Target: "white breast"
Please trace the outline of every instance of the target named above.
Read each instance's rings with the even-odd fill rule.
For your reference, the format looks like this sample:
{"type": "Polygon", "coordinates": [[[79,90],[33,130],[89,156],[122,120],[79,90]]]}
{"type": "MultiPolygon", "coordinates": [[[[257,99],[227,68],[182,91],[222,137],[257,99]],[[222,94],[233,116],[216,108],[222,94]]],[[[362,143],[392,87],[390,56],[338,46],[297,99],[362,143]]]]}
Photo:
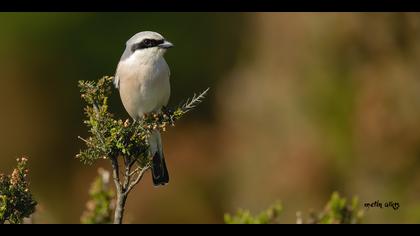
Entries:
{"type": "Polygon", "coordinates": [[[170,95],[169,68],[166,62],[162,56],[146,61],[141,56],[135,53],[125,60],[119,63],[116,74],[119,80],[119,89],[122,102],[127,111],[133,119],[139,119],[146,113],[159,111],[164,106],[167,104],[170,95]]]}

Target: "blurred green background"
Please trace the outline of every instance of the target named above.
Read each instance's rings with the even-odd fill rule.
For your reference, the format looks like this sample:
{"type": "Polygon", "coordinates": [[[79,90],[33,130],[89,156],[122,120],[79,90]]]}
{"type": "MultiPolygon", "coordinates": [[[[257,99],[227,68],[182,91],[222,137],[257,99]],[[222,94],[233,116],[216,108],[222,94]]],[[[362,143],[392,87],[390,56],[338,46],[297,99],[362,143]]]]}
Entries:
{"type": "MultiPolygon", "coordinates": [[[[0,172],[10,172],[18,156],[27,155],[30,159],[32,189],[40,205],[34,219],[35,223],[78,223],[88,197],[88,189],[100,166],[109,167],[105,161],[86,167],[73,157],[84,145],[76,136],[86,136],[87,130],[83,124],[83,106],[77,84],[78,80],[94,80],[104,75],[113,75],[127,39],[139,31],[150,30],[159,32],[176,45],[165,55],[171,70],[172,96],[169,104],[176,105],[194,93],[211,86],[210,96],[193,112],[162,136],[172,182],[164,188],[153,189],[149,172],[129,197],[125,221],[129,223],[222,223],[224,212],[233,212],[241,206],[257,213],[279,199],[284,205],[283,223],[293,223],[296,211],[320,210],[335,189],[348,198],[357,194],[361,203],[379,201],[397,201],[401,206],[397,212],[391,209],[371,209],[365,213],[365,223],[420,223],[420,14],[412,13],[131,13],[0,13],[0,60],[1,77],[0,110],[0,172]]],[[[127,117],[116,90],[111,99],[111,110],[121,118],[127,117]]]]}

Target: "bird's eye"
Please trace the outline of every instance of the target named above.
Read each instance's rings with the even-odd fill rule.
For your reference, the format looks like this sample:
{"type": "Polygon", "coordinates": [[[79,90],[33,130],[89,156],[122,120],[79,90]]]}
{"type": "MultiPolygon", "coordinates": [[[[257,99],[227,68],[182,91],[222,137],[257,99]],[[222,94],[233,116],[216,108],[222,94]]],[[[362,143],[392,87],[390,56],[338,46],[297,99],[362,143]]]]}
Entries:
{"type": "Polygon", "coordinates": [[[150,47],[152,45],[152,41],[149,39],[145,39],[143,42],[143,43],[146,47],[150,47]]]}

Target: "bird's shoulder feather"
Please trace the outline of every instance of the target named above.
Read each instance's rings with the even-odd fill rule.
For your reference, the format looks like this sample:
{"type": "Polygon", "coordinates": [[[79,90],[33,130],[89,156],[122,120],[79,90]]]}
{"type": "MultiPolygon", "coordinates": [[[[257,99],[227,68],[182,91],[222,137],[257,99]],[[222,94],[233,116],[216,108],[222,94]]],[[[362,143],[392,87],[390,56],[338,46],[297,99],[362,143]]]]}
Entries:
{"type": "Polygon", "coordinates": [[[120,80],[118,75],[115,75],[114,78],[113,82],[116,89],[119,89],[119,86],[120,80]]]}

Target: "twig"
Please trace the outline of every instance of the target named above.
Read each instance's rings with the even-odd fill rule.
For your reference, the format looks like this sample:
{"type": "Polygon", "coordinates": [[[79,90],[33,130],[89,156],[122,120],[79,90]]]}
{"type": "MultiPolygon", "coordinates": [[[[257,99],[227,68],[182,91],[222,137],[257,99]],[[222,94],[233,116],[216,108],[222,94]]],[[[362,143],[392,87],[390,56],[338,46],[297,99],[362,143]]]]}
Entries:
{"type": "Polygon", "coordinates": [[[137,167],[134,171],[129,174],[129,176],[131,176],[138,172],[140,169],[140,167],[137,167]]]}
{"type": "Polygon", "coordinates": [[[131,177],[130,174],[131,168],[132,166],[131,161],[129,164],[128,157],[125,157],[124,160],[125,167],[124,178],[123,191],[127,191],[126,190],[130,182],[131,177]]]}
{"type": "Polygon", "coordinates": [[[150,167],[151,169],[151,166],[150,165],[146,165],[146,166],[142,168],[136,179],[130,184],[126,190],[125,194],[128,194],[137,183],[141,180],[145,173],[150,167]]]}
{"type": "Polygon", "coordinates": [[[210,88],[207,88],[207,89],[198,95],[198,96],[194,93],[193,97],[190,99],[189,99],[183,104],[182,109],[185,112],[187,112],[196,107],[196,105],[197,105],[202,102],[202,99],[204,99],[206,95],[210,88]]]}
{"type": "Polygon", "coordinates": [[[85,139],[80,136],[78,136],[78,140],[79,139],[83,141],[87,144],[92,145],[92,143],[85,139]]]}

